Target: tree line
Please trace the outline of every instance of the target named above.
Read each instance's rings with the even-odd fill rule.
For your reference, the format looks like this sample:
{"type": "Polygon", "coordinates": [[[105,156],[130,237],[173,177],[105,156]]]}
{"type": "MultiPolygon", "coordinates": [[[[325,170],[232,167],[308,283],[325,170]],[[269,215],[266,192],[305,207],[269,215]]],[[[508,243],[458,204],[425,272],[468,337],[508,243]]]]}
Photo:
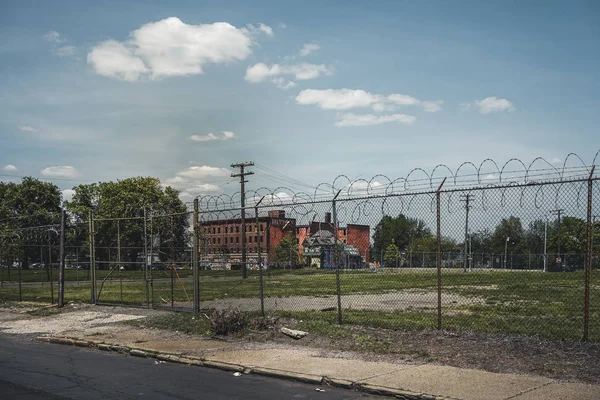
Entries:
{"type": "Polygon", "coordinates": [[[71,200],[63,201],[61,192],[57,185],[26,176],[20,183],[0,182],[0,262],[4,264],[20,263],[25,270],[34,262],[48,263],[53,254],[38,250],[42,246],[56,246],[58,242],[57,226],[60,220],[60,213],[64,209],[67,216],[67,228],[66,243],[67,253],[80,251],[82,259],[89,257],[90,242],[88,224],[90,212],[94,214],[96,258],[104,260],[116,260],[115,250],[118,237],[121,248],[121,261],[129,268],[143,253],[144,234],[155,246],[154,250],[161,261],[171,259],[174,247],[178,249],[177,253],[189,244],[189,217],[186,206],[179,198],[179,192],[167,186],[163,187],[158,179],[150,177],[135,177],[122,180],[78,185],[73,188],[74,193],[71,200]]]}
{"type": "MultiPolygon", "coordinates": [[[[558,219],[535,219],[525,226],[519,217],[512,216],[502,219],[493,229],[487,228],[468,233],[468,254],[515,254],[529,256],[544,254],[546,249],[551,264],[566,254],[585,254],[587,244],[587,222],[583,219],[571,216],[562,217],[559,224],[558,219]]],[[[385,215],[374,228],[371,252],[373,260],[390,264],[395,264],[399,254],[419,252],[432,253],[437,252],[437,239],[424,221],[400,214],[395,217],[385,215]]],[[[464,241],[442,236],[441,241],[441,252],[446,253],[454,253],[457,257],[464,253],[464,241]]],[[[600,250],[600,226],[592,226],[593,252],[600,250]]]]}

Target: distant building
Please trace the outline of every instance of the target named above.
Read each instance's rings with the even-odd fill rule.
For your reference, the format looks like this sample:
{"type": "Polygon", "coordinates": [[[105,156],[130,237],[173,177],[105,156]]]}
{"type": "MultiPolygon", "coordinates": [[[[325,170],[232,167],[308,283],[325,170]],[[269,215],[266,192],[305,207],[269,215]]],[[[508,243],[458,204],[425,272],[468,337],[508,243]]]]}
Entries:
{"type": "MultiPolygon", "coordinates": [[[[242,237],[241,218],[202,222],[201,247],[200,263],[204,266],[209,265],[213,268],[230,269],[238,269],[242,267],[242,237]]],[[[259,217],[257,225],[256,218],[246,218],[245,222],[246,230],[246,262],[251,267],[259,267],[259,247],[263,264],[268,265],[275,257],[275,248],[286,235],[294,235],[296,230],[296,219],[286,218],[283,210],[269,211],[268,217],[259,217]]]]}
{"type": "Polygon", "coordinates": [[[306,258],[309,265],[316,268],[331,269],[339,265],[340,268],[360,268],[364,265],[357,247],[346,244],[341,240],[337,238],[328,230],[320,230],[315,233],[304,240],[303,245],[303,254],[306,258]]]}
{"type": "MultiPolygon", "coordinates": [[[[338,227],[337,237],[341,242],[355,247],[361,256],[361,262],[367,264],[370,260],[370,226],[366,225],[348,224],[344,227],[338,227]]],[[[331,219],[331,213],[327,212],[323,222],[312,221],[310,225],[305,225],[297,226],[296,231],[296,236],[298,240],[299,252],[304,255],[304,241],[313,234],[319,231],[327,231],[333,234],[335,228],[331,219]]]]}
{"type": "MultiPolygon", "coordinates": [[[[316,259],[314,253],[305,254],[305,241],[319,231],[329,232],[333,236],[334,228],[330,213],[325,213],[325,222],[318,222],[312,221],[310,225],[297,226],[295,218],[286,218],[285,211],[281,210],[268,211],[268,217],[259,217],[258,225],[255,218],[250,217],[245,219],[246,231],[246,260],[250,268],[258,268],[259,262],[259,247],[263,266],[274,264],[275,256],[275,249],[286,235],[293,235],[298,245],[298,255],[307,257],[311,260],[316,259]]],[[[238,269],[242,267],[242,247],[241,218],[201,222],[200,265],[206,267],[225,269],[238,269]]],[[[364,225],[349,224],[338,228],[337,239],[341,245],[350,247],[345,248],[349,256],[343,263],[352,261],[352,265],[364,265],[369,261],[370,241],[370,226],[364,225]]],[[[290,263],[295,266],[297,258],[295,254],[290,254],[290,263]]],[[[324,237],[325,233],[318,235],[324,237]]]]}

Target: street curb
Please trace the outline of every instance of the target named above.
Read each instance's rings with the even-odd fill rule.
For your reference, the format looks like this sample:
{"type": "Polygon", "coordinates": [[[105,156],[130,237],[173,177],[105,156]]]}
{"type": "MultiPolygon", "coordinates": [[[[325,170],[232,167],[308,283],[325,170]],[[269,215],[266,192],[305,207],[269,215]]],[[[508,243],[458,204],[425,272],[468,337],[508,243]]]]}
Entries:
{"type": "Polygon", "coordinates": [[[155,359],[161,361],[213,368],[228,371],[247,373],[295,381],[317,385],[326,385],[368,393],[393,397],[405,400],[447,400],[447,397],[437,396],[374,385],[357,383],[350,380],[331,378],[324,376],[302,374],[288,371],[271,369],[262,367],[250,367],[218,361],[208,360],[192,356],[180,356],[172,354],[155,352],[139,348],[131,348],[126,346],[110,344],[97,341],[89,341],[58,337],[38,337],[34,340],[41,342],[81,347],[96,348],[102,351],[116,352],[122,354],[144,358],[155,359]]]}
{"type": "Polygon", "coordinates": [[[274,370],[266,368],[252,368],[250,373],[260,375],[279,378],[298,381],[306,383],[321,385],[324,378],[321,376],[313,375],[309,375],[291,372],[279,370],[274,370]]]}

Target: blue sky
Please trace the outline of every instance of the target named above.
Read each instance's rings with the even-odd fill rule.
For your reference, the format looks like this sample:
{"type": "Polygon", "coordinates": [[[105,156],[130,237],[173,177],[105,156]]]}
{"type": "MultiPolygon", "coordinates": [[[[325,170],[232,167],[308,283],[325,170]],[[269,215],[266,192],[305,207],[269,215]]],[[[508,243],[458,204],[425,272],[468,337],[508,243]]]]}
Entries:
{"type": "Polygon", "coordinates": [[[165,2],[151,1],[3,1],[0,5],[0,167],[6,181],[25,174],[55,181],[64,190],[80,183],[120,179],[131,176],[154,176],[182,191],[185,201],[198,194],[237,190],[235,180],[229,177],[230,163],[251,160],[260,165],[249,179],[249,187],[289,185],[295,190],[308,189],[268,170],[272,170],[310,186],[332,181],[338,174],[367,179],[378,173],[399,178],[417,166],[429,170],[441,162],[455,168],[468,159],[477,165],[487,157],[502,163],[516,156],[528,162],[540,155],[559,165],[573,151],[589,163],[600,148],[600,79],[600,2],[511,1],[495,2],[467,1],[293,1],[189,1],[165,2]]]}

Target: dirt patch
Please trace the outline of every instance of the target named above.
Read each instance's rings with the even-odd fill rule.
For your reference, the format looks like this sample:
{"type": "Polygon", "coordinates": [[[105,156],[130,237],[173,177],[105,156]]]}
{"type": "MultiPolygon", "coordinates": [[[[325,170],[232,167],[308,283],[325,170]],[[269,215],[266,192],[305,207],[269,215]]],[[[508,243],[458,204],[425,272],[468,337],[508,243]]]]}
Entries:
{"type": "MultiPolygon", "coordinates": [[[[435,312],[437,305],[437,292],[424,289],[410,289],[406,290],[375,294],[347,294],[342,297],[343,308],[351,310],[392,311],[419,310],[435,312]]],[[[333,307],[337,307],[337,296],[290,296],[288,297],[265,297],[264,304],[266,311],[300,311],[319,310],[333,307]]],[[[255,311],[260,309],[260,298],[232,298],[201,302],[202,308],[217,309],[237,308],[243,311],[255,311]]],[[[442,297],[442,306],[449,306],[471,304],[484,304],[484,299],[476,297],[468,297],[453,293],[445,292],[442,297]]],[[[191,307],[191,303],[181,303],[180,306],[191,307]]]]}

